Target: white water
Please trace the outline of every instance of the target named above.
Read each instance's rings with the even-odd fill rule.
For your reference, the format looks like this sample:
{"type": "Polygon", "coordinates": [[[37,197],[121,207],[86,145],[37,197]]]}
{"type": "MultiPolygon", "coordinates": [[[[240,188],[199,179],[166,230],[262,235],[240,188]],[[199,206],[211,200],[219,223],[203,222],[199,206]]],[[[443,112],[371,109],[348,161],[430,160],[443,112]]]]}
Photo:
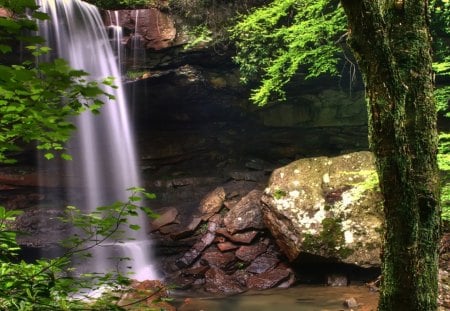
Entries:
{"type": "MultiPolygon", "coordinates": [[[[58,172],[66,177],[69,196],[67,200],[70,205],[74,205],[85,211],[93,211],[97,206],[108,205],[118,200],[126,201],[129,195],[127,188],[140,186],[134,142],[125,99],[121,85],[121,74],[100,15],[96,7],[79,0],[38,0],[41,10],[50,15],[50,21],[40,24],[40,32],[47,40],[48,44],[56,52],[57,56],[68,60],[72,67],[89,72],[92,79],[99,80],[109,76],[115,77],[115,84],[120,87],[116,90],[110,89],[106,90],[115,96],[116,100],[107,103],[101,110],[100,116],[86,112],[76,119],[77,132],[68,145],[68,149],[73,158],[58,172]]],[[[131,277],[138,280],[157,279],[157,275],[153,269],[150,259],[151,247],[146,235],[146,218],[142,214],[131,222],[140,225],[142,229],[137,232],[129,230],[126,235],[136,241],[96,247],[93,253],[93,260],[78,268],[81,272],[106,272],[116,268],[116,262],[109,258],[113,256],[124,256],[132,259],[131,263],[126,261],[125,266],[131,266],[134,273],[131,277]]]]}

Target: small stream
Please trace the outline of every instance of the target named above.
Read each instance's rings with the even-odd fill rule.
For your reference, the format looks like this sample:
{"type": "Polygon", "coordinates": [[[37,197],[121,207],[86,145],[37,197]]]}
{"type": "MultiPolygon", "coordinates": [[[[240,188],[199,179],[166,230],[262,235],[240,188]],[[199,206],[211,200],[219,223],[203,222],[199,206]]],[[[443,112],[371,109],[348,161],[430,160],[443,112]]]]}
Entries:
{"type": "Polygon", "coordinates": [[[378,293],[369,291],[368,287],[362,286],[334,287],[322,286],[301,285],[286,289],[274,289],[263,291],[250,291],[243,294],[226,297],[193,297],[187,298],[186,293],[175,293],[176,298],[174,303],[179,311],[327,311],[350,310],[344,307],[343,301],[353,297],[359,304],[358,311],[376,311],[378,300],[378,293]]]}

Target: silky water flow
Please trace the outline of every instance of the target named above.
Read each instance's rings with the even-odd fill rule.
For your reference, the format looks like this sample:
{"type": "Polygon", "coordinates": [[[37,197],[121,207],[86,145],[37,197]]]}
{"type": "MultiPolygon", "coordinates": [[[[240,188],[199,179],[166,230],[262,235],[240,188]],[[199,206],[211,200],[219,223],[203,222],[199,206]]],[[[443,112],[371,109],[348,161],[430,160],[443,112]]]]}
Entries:
{"type": "MultiPolygon", "coordinates": [[[[90,74],[90,79],[101,80],[107,77],[114,77],[117,89],[107,88],[107,92],[115,96],[115,100],[107,101],[98,116],[86,111],[76,118],[75,122],[77,129],[68,145],[68,151],[74,160],[64,162],[62,167],[57,167],[58,174],[64,174],[68,196],[65,201],[85,211],[92,211],[97,207],[111,204],[116,201],[125,202],[130,194],[126,189],[141,185],[137,164],[134,142],[125,99],[121,84],[121,75],[117,60],[110,45],[106,30],[98,10],[95,6],[79,0],[38,0],[41,10],[50,15],[50,20],[41,23],[40,32],[57,57],[66,59],[73,68],[84,70],[90,74]]],[[[129,221],[142,227],[137,232],[124,227],[128,239],[120,243],[110,242],[92,249],[92,259],[77,264],[76,272],[95,272],[102,273],[116,270],[119,264],[121,272],[132,272],[131,278],[139,280],[154,279],[158,278],[151,261],[151,246],[146,233],[146,217],[142,214],[129,221]],[[117,257],[127,257],[131,260],[118,261],[117,257]]]]}

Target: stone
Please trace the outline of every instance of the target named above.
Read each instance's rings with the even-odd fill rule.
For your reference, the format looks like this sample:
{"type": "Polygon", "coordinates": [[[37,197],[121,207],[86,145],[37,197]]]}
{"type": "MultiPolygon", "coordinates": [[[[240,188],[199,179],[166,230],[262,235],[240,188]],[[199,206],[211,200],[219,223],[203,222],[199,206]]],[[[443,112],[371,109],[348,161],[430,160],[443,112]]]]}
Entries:
{"type": "Polygon", "coordinates": [[[260,243],[253,245],[244,245],[239,248],[235,253],[237,258],[245,262],[249,262],[253,261],[256,257],[265,252],[267,248],[267,245],[261,242],[260,243]]]}
{"type": "Polygon", "coordinates": [[[218,251],[211,251],[209,252],[204,252],[201,258],[202,265],[206,263],[210,266],[219,268],[223,270],[226,270],[231,267],[236,260],[237,260],[235,255],[231,252],[227,252],[225,253],[218,251]]]}
{"type": "Polygon", "coordinates": [[[222,208],[225,198],[226,194],[224,188],[222,187],[218,187],[204,197],[200,203],[200,205],[199,209],[202,215],[203,220],[207,220],[208,219],[215,214],[222,208]]]}
{"type": "Polygon", "coordinates": [[[232,277],[224,273],[224,272],[217,268],[211,267],[205,274],[205,291],[216,294],[227,295],[242,293],[244,291],[241,285],[232,277]]]}
{"type": "Polygon", "coordinates": [[[363,267],[376,267],[380,266],[381,232],[383,218],[382,213],[382,198],[378,185],[378,181],[374,163],[374,156],[369,152],[357,152],[334,157],[320,157],[300,159],[276,170],[271,175],[268,186],[262,198],[263,205],[262,210],[265,223],[283,253],[293,262],[301,253],[307,253],[363,267]]]}
{"type": "Polygon", "coordinates": [[[216,233],[221,235],[232,241],[232,242],[244,244],[250,244],[254,239],[258,233],[257,231],[250,231],[242,233],[231,234],[224,228],[220,228],[218,229],[217,229],[216,233]]]}
{"type": "Polygon", "coordinates": [[[231,242],[219,242],[221,243],[217,243],[217,248],[222,252],[224,252],[237,249],[239,246],[231,242]]]}
{"type": "MultiPolygon", "coordinates": [[[[125,29],[124,33],[129,35],[125,35],[123,39],[127,44],[128,48],[132,49],[143,48],[158,51],[173,46],[176,42],[176,36],[177,32],[175,27],[175,23],[171,16],[155,8],[149,8],[151,9],[129,10],[118,10],[119,20],[118,24],[125,29]]],[[[105,22],[106,26],[113,25],[117,25],[117,21],[113,18],[115,14],[107,14],[105,22]]]]}
{"type": "Polygon", "coordinates": [[[357,308],[359,306],[355,298],[351,297],[351,298],[346,299],[343,304],[345,306],[343,307],[350,308],[357,308]]]}
{"type": "Polygon", "coordinates": [[[331,274],[327,276],[327,284],[328,286],[337,287],[342,287],[347,286],[350,284],[346,275],[338,274],[331,274]]]}
{"type": "Polygon", "coordinates": [[[258,274],[265,272],[274,268],[280,261],[279,259],[269,255],[265,255],[263,254],[252,261],[250,265],[247,267],[246,271],[253,273],[258,274]]]}
{"type": "Polygon", "coordinates": [[[227,215],[224,219],[224,223],[228,231],[232,234],[240,231],[251,229],[263,229],[265,226],[263,220],[261,209],[261,205],[260,200],[262,195],[262,191],[257,190],[253,190],[245,196],[229,211],[227,215]]]}
{"type": "Polygon", "coordinates": [[[184,270],[182,273],[183,276],[196,278],[200,278],[204,277],[205,273],[209,270],[209,267],[207,266],[197,266],[199,267],[195,267],[188,269],[184,270]]]}
{"type": "Polygon", "coordinates": [[[176,219],[178,215],[178,210],[175,208],[170,208],[153,221],[152,221],[150,225],[151,227],[151,232],[157,231],[158,230],[162,227],[169,224],[173,223],[176,219]]]}
{"type": "Polygon", "coordinates": [[[237,181],[253,181],[255,182],[260,181],[264,179],[264,172],[260,171],[232,171],[227,174],[231,177],[231,178],[237,181]]]}
{"type": "Polygon", "coordinates": [[[247,281],[248,288],[253,289],[259,289],[259,290],[272,288],[276,286],[280,283],[289,278],[290,272],[286,270],[282,269],[275,269],[270,271],[269,271],[256,275],[250,276],[247,281]]]}
{"type": "Polygon", "coordinates": [[[200,240],[195,243],[191,249],[175,262],[176,266],[180,268],[184,268],[192,264],[201,254],[209,245],[211,245],[215,238],[215,232],[217,224],[211,221],[208,225],[208,231],[204,234],[200,240]]]}
{"type": "Polygon", "coordinates": [[[194,216],[189,224],[185,227],[183,227],[175,232],[172,232],[170,236],[171,236],[171,238],[176,240],[184,238],[193,234],[199,225],[201,223],[202,219],[201,217],[196,217],[194,216]]]}

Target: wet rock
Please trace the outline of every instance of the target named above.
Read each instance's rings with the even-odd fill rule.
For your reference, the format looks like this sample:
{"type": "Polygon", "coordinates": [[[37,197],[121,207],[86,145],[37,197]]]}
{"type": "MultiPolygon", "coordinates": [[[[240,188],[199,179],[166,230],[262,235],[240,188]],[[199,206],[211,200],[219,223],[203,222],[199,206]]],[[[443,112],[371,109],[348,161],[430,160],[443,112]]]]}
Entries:
{"type": "Polygon", "coordinates": [[[245,167],[250,168],[248,169],[263,171],[265,167],[267,165],[264,160],[258,159],[251,159],[251,160],[245,163],[245,167]]]}
{"type": "Polygon", "coordinates": [[[239,246],[231,242],[219,242],[221,243],[217,243],[217,245],[218,249],[222,252],[224,252],[237,249],[239,246]]]}
{"type": "Polygon", "coordinates": [[[339,287],[348,286],[349,282],[347,277],[346,275],[336,274],[332,274],[327,276],[327,285],[334,287],[339,287]]]}
{"type": "Polygon", "coordinates": [[[253,181],[255,182],[260,181],[264,179],[264,172],[260,171],[232,171],[227,174],[231,177],[231,178],[237,181],[253,181]]]}
{"type": "Polygon", "coordinates": [[[200,240],[195,243],[193,247],[180,258],[175,262],[176,266],[180,268],[184,268],[192,264],[201,254],[209,245],[211,245],[214,240],[215,236],[215,232],[217,225],[213,222],[208,223],[208,231],[204,234],[200,240]]]}
{"type": "Polygon", "coordinates": [[[178,210],[175,208],[170,208],[151,223],[151,232],[156,231],[160,229],[162,227],[169,224],[173,223],[176,219],[178,215],[178,210]]]}
{"type": "Polygon", "coordinates": [[[210,268],[205,274],[205,290],[211,293],[228,295],[233,294],[242,293],[244,290],[240,284],[232,277],[226,274],[218,268],[210,268]]]}
{"type": "Polygon", "coordinates": [[[265,255],[263,254],[252,261],[252,263],[247,267],[246,271],[253,273],[258,274],[265,272],[272,269],[279,263],[279,259],[269,255],[265,255]]]}
{"type": "Polygon", "coordinates": [[[224,223],[228,231],[233,234],[239,231],[250,229],[262,229],[265,227],[262,216],[260,199],[262,195],[262,191],[257,190],[253,190],[239,201],[236,205],[232,208],[224,219],[224,223]]]}
{"type": "Polygon", "coordinates": [[[207,220],[208,219],[219,211],[222,207],[226,196],[225,191],[223,187],[218,187],[204,197],[200,203],[200,212],[201,212],[203,216],[203,220],[207,220]]]}
{"type": "Polygon", "coordinates": [[[269,271],[256,275],[250,276],[247,281],[247,286],[252,289],[261,289],[259,290],[272,288],[289,278],[290,272],[286,270],[282,269],[275,269],[270,271],[269,271]]]}
{"type": "Polygon", "coordinates": [[[262,198],[263,204],[262,209],[265,223],[278,245],[286,256],[293,262],[301,253],[308,253],[364,267],[380,266],[380,250],[381,240],[380,229],[382,225],[382,198],[379,190],[373,155],[368,152],[356,152],[332,158],[322,157],[301,159],[274,171],[271,176],[269,183],[262,198]]]}
{"type": "Polygon", "coordinates": [[[343,307],[350,308],[357,308],[358,306],[358,304],[355,298],[351,297],[351,298],[346,299],[343,304],[345,306],[343,307]]]}
{"type": "Polygon", "coordinates": [[[232,241],[232,242],[244,244],[250,244],[258,234],[258,231],[250,231],[242,233],[231,234],[224,228],[221,228],[217,229],[216,233],[221,235],[232,241]]]}
{"type": "Polygon", "coordinates": [[[295,283],[296,279],[295,275],[291,269],[288,269],[286,270],[290,272],[290,276],[288,278],[277,285],[277,288],[290,288],[295,283]]]}
{"type": "Polygon", "coordinates": [[[212,252],[207,252],[203,253],[201,261],[206,263],[210,266],[219,268],[223,270],[226,270],[237,260],[235,255],[231,252],[227,252],[225,253],[218,251],[210,251],[212,252]]]}
{"type": "Polygon", "coordinates": [[[236,256],[236,257],[245,262],[249,262],[253,261],[256,257],[265,252],[268,246],[264,243],[260,242],[258,244],[252,245],[246,245],[242,246],[235,252],[236,256]]]}
{"type": "Polygon", "coordinates": [[[118,13],[119,21],[115,21],[114,14],[108,14],[105,21],[106,25],[116,25],[118,24],[124,28],[125,35],[122,41],[127,42],[127,46],[131,49],[135,49],[138,47],[155,50],[157,51],[163,49],[173,46],[176,42],[176,35],[177,33],[173,19],[171,16],[155,8],[149,8],[151,9],[129,10],[119,10],[118,13]]]}
{"type": "Polygon", "coordinates": [[[200,266],[196,267],[184,270],[182,273],[183,276],[196,278],[200,278],[204,277],[205,273],[209,270],[209,267],[207,266],[200,266]]]}
{"type": "Polygon", "coordinates": [[[248,286],[247,285],[247,281],[248,279],[252,274],[243,269],[239,269],[233,273],[233,277],[238,283],[244,287],[248,286]]]}
{"type": "Polygon", "coordinates": [[[193,217],[190,223],[185,227],[183,227],[175,232],[172,232],[170,236],[171,236],[171,238],[176,240],[184,238],[194,233],[197,228],[203,219],[200,217],[193,217]]]}
{"type": "Polygon", "coordinates": [[[47,206],[41,207],[32,207],[24,210],[24,213],[17,217],[14,223],[14,229],[22,233],[17,236],[18,244],[31,247],[47,247],[53,244],[60,243],[63,238],[68,234],[69,230],[68,224],[63,222],[60,218],[64,218],[66,216],[63,210],[47,206]]]}

